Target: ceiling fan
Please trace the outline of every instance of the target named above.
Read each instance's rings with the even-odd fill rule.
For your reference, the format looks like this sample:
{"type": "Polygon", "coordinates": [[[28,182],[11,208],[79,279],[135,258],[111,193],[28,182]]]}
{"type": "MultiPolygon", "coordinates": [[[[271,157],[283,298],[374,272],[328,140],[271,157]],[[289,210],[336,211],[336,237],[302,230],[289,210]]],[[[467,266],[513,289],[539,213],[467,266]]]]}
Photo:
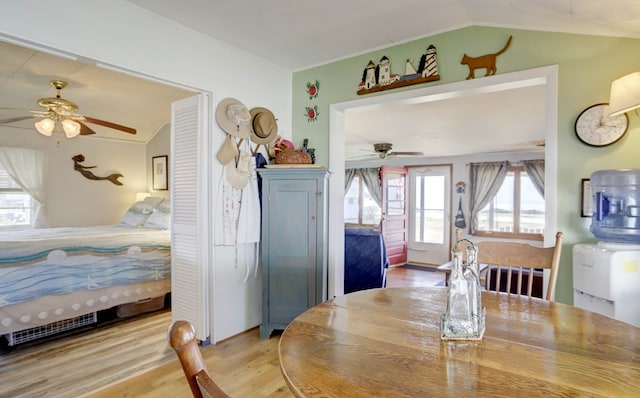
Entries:
{"type": "Polygon", "coordinates": [[[424,153],[415,151],[408,152],[396,151],[392,151],[392,143],[374,143],[373,146],[373,151],[379,158],[384,159],[388,157],[395,156],[424,156],[424,153]]]}
{"type": "MultiPolygon", "coordinates": [[[[69,139],[78,135],[89,135],[97,133],[85,124],[89,123],[102,126],[122,131],[131,134],[136,134],[136,130],[130,127],[125,126],[78,114],[78,105],[61,97],[60,92],[69,84],[61,80],[51,80],[50,85],[58,91],[56,97],[40,98],[36,103],[44,110],[28,110],[33,114],[9,118],[0,120],[1,124],[11,123],[32,118],[41,118],[41,120],[35,123],[35,127],[38,132],[46,136],[51,136],[57,122],[61,123],[63,131],[69,139]]],[[[14,109],[12,108],[0,108],[1,109],[14,109]]]]}

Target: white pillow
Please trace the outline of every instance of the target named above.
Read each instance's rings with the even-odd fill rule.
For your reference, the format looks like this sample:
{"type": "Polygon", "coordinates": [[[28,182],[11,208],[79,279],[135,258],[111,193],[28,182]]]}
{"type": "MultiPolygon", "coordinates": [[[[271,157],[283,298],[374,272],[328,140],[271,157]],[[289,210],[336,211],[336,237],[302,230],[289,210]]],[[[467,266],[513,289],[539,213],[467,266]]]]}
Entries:
{"type": "Polygon", "coordinates": [[[170,200],[164,200],[153,212],[145,222],[144,225],[145,228],[156,229],[169,229],[171,220],[170,219],[170,200]]]}
{"type": "Polygon", "coordinates": [[[165,199],[161,197],[160,197],[149,196],[144,198],[144,202],[151,204],[154,208],[157,208],[165,199]]]}
{"type": "Polygon", "coordinates": [[[170,213],[166,212],[157,209],[148,217],[143,226],[144,228],[157,229],[169,229],[171,220],[170,219],[170,213]]]}
{"type": "Polygon", "coordinates": [[[137,228],[142,226],[150,215],[152,214],[154,209],[152,205],[143,201],[140,201],[133,204],[125,213],[118,222],[117,226],[130,227],[137,228]]]}

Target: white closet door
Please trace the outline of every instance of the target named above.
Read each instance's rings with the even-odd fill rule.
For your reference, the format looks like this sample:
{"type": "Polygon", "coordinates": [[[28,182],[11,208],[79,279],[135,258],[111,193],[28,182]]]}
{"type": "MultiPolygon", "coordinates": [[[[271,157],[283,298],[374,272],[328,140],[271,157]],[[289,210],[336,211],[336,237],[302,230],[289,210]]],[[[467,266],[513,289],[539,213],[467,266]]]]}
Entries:
{"type": "Polygon", "coordinates": [[[207,344],[210,340],[210,322],[208,305],[210,301],[209,270],[208,265],[212,256],[209,247],[210,198],[208,181],[210,170],[207,153],[210,146],[208,129],[210,116],[207,95],[201,94],[172,103],[172,140],[170,162],[170,178],[172,229],[172,320],[186,320],[193,324],[196,331],[196,337],[207,344]]]}

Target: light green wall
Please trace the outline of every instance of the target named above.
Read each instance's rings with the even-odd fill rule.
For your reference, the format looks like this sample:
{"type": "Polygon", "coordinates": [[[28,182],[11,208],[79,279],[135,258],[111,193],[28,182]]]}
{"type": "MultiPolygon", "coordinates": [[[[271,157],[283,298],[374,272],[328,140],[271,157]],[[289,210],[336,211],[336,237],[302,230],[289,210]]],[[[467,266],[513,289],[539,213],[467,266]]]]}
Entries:
{"type": "MultiPolygon", "coordinates": [[[[385,91],[366,95],[374,96],[465,80],[469,69],[460,63],[463,53],[476,56],[495,52],[503,47],[509,35],[513,36],[511,47],[497,59],[498,74],[551,65],[558,65],[558,228],[565,233],[556,297],[559,302],[572,303],[572,247],[575,243],[596,241],[589,231],[590,219],[580,218],[580,181],[596,170],[614,168],[640,168],[640,158],[637,154],[640,147],[640,116],[633,112],[629,113],[630,125],[627,135],[616,144],[602,148],[592,148],[580,143],[576,137],[573,128],[576,116],[585,108],[595,103],[608,102],[610,81],[629,72],[640,70],[640,40],[484,27],[468,27],[411,42],[294,73],[292,87],[293,140],[296,146],[300,146],[304,138],[309,138],[309,147],[316,148],[317,163],[328,164],[329,105],[361,98],[356,93],[364,69],[370,59],[377,63],[385,54],[392,62],[392,73],[404,74],[405,59],[413,57],[415,68],[430,43],[436,46],[439,81],[385,91]],[[306,84],[317,81],[321,84],[317,98],[311,100],[306,92],[306,84]],[[305,107],[318,106],[318,120],[307,121],[305,107]]],[[[481,78],[485,71],[480,69],[475,78],[481,78]]]]}

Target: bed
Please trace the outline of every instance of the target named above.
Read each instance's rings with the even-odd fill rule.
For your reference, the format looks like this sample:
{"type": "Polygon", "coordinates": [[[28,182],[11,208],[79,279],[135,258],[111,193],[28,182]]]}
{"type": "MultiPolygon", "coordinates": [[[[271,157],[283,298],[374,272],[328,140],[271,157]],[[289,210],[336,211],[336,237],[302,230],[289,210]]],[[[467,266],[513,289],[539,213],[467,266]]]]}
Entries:
{"type": "Polygon", "coordinates": [[[28,330],[28,334],[51,333],[34,331],[39,328],[66,330],[76,323],[92,323],[98,311],[127,304],[144,302],[151,299],[162,298],[170,291],[171,255],[168,201],[164,207],[159,203],[141,201],[134,203],[117,224],[109,226],[50,228],[0,232],[0,335],[6,335],[10,345],[16,343],[17,332],[28,330]]]}

